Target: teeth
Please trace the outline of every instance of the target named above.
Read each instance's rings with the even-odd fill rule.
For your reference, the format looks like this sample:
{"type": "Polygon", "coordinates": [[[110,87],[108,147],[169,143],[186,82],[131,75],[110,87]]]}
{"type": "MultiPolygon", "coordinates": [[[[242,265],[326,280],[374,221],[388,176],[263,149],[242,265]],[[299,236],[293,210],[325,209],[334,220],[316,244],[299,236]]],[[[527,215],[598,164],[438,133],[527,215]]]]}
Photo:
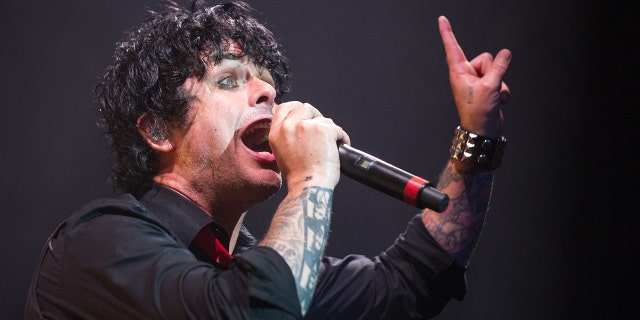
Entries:
{"type": "MultiPolygon", "coordinates": [[[[253,134],[256,130],[263,129],[270,129],[272,123],[268,122],[262,122],[252,127],[245,133],[246,135],[253,134]]],[[[261,137],[260,141],[255,141],[259,143],[267,142],[268,140],[268,131],[265,131],[264,135],[261,137]]]]}
{"type": "Polygon", "coordinates": [[[267,122],[264,122],[257,124],[249,129],[248,132],[248,133],[252,133],[254,131],[258,129],[270,129],[271,125],[271,123],[267,122]]]}

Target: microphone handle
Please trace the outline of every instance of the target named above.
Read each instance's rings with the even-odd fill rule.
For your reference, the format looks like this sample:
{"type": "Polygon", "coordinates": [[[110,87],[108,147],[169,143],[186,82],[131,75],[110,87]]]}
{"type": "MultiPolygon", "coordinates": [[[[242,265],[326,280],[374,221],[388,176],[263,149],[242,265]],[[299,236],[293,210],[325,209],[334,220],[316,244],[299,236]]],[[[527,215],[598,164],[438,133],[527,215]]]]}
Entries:
{"type": "Polygon", "coordinates": [[[342,143],[338,145],[341,168],[341,173],[355,180],[413,206],[421,209],[428,208],[437,212],[442,212],[447,208],[449,201],[448,195],[435,188],[435,186],[430,182],[407,172],[364,152],[342,143]]]}

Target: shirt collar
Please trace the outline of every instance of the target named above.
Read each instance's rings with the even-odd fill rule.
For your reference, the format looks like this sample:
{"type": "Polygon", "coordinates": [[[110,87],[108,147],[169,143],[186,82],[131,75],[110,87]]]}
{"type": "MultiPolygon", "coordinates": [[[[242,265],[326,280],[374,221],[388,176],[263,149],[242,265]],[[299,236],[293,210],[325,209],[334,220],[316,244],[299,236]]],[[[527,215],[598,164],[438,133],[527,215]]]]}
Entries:
{"type": "Polygon", "coordinates": [[[174,190],[160,184],[154,183],[151,189],[144,194],[139,200],[146,206],[176,234],[179,240],[183,242],[186,246],[189,246],[199,231],[205,226],[211,223],[215,223],[211,217],[201,208],[184,196],[174,190]]]}
{"type": "MultiPolygon", "coordinates": [[[[172,189],[157,183],[153,183],[152,188],[144,194],[142,196],[139,201],[149,209],[175,233],[179,240],[188,247],[201,229],[209,224],[214,223],[221,231],[222,227],[216,224],[211,217],[205,211],[183,195],[172,189]]],[[[242,224],[234,251],[239,252],[243,251],[253,246],[257,243],[257,239],[242,224]]],[[[230,236],[222,231],[226,238],[222,238],[222,234],[218,234],[222,243],[228,245],[230,236]]]]}

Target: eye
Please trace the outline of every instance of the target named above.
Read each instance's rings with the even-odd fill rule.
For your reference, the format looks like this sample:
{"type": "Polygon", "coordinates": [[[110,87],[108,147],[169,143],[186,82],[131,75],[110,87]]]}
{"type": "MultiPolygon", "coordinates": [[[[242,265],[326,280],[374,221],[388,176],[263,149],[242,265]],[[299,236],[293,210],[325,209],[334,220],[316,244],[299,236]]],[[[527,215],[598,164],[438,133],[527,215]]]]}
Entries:
{"type": "Polygon", "coordinates": [[[227,89],[237,88],[238,87],[238,83],[236,79],[235,78],[231,76],[228,76],[217,82],[217,86],[220,88],[227,89]]]}

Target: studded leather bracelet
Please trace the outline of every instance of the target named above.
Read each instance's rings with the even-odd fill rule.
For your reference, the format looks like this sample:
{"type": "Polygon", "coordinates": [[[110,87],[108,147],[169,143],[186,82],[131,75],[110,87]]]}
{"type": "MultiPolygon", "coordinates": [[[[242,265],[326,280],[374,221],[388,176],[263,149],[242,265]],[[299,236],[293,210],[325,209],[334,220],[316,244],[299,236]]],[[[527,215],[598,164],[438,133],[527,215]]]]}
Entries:
{"type": "Polygon", "coordinates": [[[481,136],[463,129],[459,125],[454,132],[454,136],[450,150],[450,157],[462,163],[467,165],[473,169],[481,171],[488,171],[497,169],[501,165],[502,159],[507,142],[506,138],[501,136],[497,138],[492,138],[481,136]]]}

